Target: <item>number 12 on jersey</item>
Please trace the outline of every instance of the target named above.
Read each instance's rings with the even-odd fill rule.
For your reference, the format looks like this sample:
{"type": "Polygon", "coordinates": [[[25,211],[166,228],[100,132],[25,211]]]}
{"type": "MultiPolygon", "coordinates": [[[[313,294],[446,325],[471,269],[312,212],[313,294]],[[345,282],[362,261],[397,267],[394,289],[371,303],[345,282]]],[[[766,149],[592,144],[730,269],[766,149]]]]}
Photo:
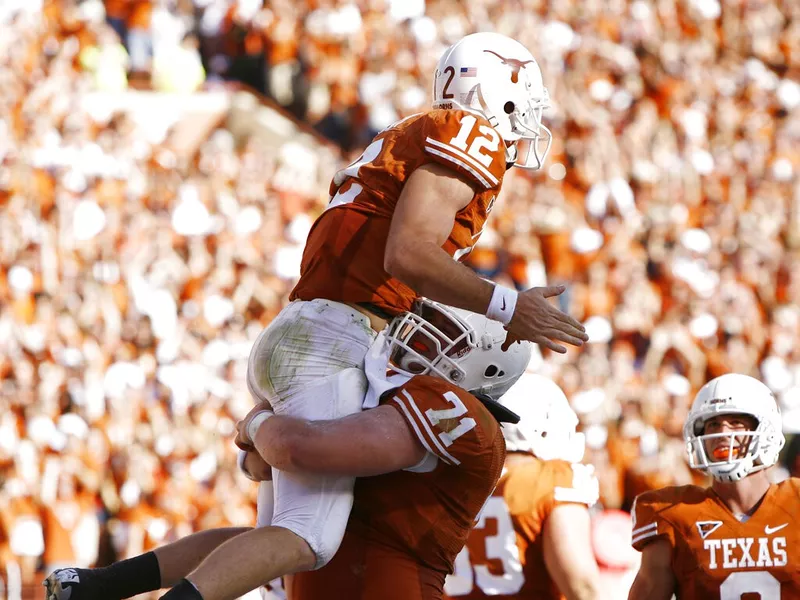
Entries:
{"type": "Polygon", "coordinates": [[[449,143],[459,149],[466,152],[481,163],[485,167],[489,167],[492,162],[492,156],[488,154],[484,154],[481,150],[486,149],[493,153],[498,151],[500,140],[500,135],[491,127],[484,125],[479,126],[478,130],[481,135],[475,138],[472,143],[468,146],[467,142],[469,137],[472,133],[477,121],[477,117],[470,115],[466,115],[460,119],[461,126],[457,135],[451,139],[449,143]]]}

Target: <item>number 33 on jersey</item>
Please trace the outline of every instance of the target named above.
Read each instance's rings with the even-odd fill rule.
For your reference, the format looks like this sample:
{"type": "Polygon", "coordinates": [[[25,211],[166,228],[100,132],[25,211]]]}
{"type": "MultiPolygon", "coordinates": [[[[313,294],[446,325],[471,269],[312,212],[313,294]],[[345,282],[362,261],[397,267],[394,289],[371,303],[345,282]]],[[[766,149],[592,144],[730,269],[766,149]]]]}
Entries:
{"type": "Polygon", "coordinates": [[[711,490],[694,486],[672,487],[645,493],[636,498],[633,508],[633,545],[638,551],[657,540],[664,540],[670,544],[677,596],[683,600],[792,600],[800,598],[800,479],[792,479],[771,486],[757,510],[744,522],[738,521],[711,490]]]}
{"type": "Polygon", "coordinates": [[[530,455],[524,461],[508,463],[494,493],[484,507],[466,546],[457,557],[454,572],[446,581],[445,590],[447,597],[453,600],[487,600],[491,598],[514,600],[533,598],[540,600],[559,600],[563,597],[549,573],[545,564],[543,534],[547,520],[555,507],[561,504],[582,504],[588,507],[597,502],[599,487],[591,465],[571,464],[561,460],[544,461],[530,455]]]}
{"type": "Polygon", "coordinates": [[[443,248],[457,260],[468,254],[477,241],[498,194],[506,171],[505,146],[500,136],[483,116],[468,111],[439,109],[406,118],[380,133],[356,161],[336,174],[331,185],[331,199],[326,210],[314,225],[308,239],[301,268],[301,279],[292,294],[292,299],[326,298],[339,301],[372,303],[392,315],[408,310],[416,295],[409,288],[387,274],[383,268],[383,258],[393,213],[406,181],[415,170],[427,164],[435,163],[453,171],[472,186],[474,194],[469,204],[456,214],[453,228],[443,248]],[[330,289],[332,280],[336,282],[336,289],[330,289]]]}

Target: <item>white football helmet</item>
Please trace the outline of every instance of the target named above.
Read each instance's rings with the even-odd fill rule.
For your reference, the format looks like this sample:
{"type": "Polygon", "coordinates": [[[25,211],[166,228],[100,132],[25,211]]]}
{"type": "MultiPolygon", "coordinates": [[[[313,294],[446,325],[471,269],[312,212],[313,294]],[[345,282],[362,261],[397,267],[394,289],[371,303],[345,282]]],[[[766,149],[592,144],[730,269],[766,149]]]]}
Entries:
{"type": "Polygon", "coordinates": [[[683,432],[691,467],[710,473],[716,480],[726,482],[738,481],[750,474],[774,465],[785,443],[781,417],[774,395],[766,385],[754,378],[740,374],[730,373],[716,378],[704,385],[697,394],[686,420],[683,432]],[[758,423],[754,431],[704,434],[705,424],[710,418],[726,414],[741,414],[753,417],[758,423]],[[720,460],[708,456],[704,441],[722,437],[730,438],[727,460],[720,460]],[[743,438],[750,438],[743,444],[739,443],[743,438]],[[742,456],[742,445],[746,448],[742,456]]]}
{"type": "Polygon", "coordinates": [[[542,122],[542,113],[549,105],[549,94],[544,86],[540,68],[531,53],[520,43],[506,36],[489,31],[466,36],[445,51],[438,64],[434,77],[434,108],[471,110],[482,114],[498,132],[504,141],[513,143],[506,149],[506,161],[524,169],[540,169],[551,146],[552,134],[542,122]]]}
{"type": "Polygon", "coordinates": [[[485,395],[494,400],[503,395],[524,372],[530,359],[532,346],[530,342],[517,342],[512,344],[507,351],[502,351],[501,347],[507,335],[503,325],[484,316],[424,299],[416,301],[413,310],[396,317],[389,326],[386,336],[389,343],[389,368],[411,376],[426,374],[438,376],[472,393],[485,395]]]}
{"type": "Polygon", "coordinates": [[[576,431],[579,420],[560,387],[548,378],[537,374],[525,373],[498,402],[518,415],[520,419],[518,424],[504,423],[502,428],[508,451],[529,452],[544,460],[562,459],[575,464],[582,460],[585,449],[585,435],[576,431]]]}

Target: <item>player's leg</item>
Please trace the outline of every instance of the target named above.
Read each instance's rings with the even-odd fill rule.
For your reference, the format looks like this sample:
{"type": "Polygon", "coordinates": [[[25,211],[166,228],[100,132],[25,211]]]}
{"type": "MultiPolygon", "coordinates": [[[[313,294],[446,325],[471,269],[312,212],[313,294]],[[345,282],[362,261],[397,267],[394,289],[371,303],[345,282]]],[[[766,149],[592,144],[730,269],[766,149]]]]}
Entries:
{"type": "Polygon", "coordinates": [[[44,582],[47,600],[120,600],[174,585],[192,571],[215,549],[233,537],[247,532],[251,528],[221,528],[196,533],[147,553],[115,563],[107,567],[92,569],[69,568],[53,571],[44,582]]]}
{"type": "Polygon", "coordinates": [[[274,514],[274,490],[273,481],[260,481],[257,499],[257,510],[256,527],[262,527],[271,525],[274,514]]]}
{"type": "Polygon", "coordinates": [[[231,600],[238,598],[280,576],[300,570],[313,568],[316,560],[315,555],[306,542],[294,533],[282,527],[265,526],[251,530],[221,545],[204,560],[187,578],[199,592],[204,600],[231,600]]]}
{"type": "MultiPolygon", "coordinates": [[[[289,397],[309,383],[349,367],[360,366],[374,335],[365,316],[344,305],[322,301],[291,303],[262,333],[254,345],[248,365],[248,386],[256,400],[271,400],[275,409],[281,412],[283,396],[289,397]]],[[[102,599],[124,598],[170,585],[188,573],[213,550],[232,536],[219,537],[219,532],[202,532],[188,537],[198,539],[187,544],[190,554],[187,560],[181,556],[184,547],[180,541],[163,548],[162,556],[150,553],[101,569],[60,569],[51,574],[45,582],[48,600],[65,600],[71,593],[70,600],[86,600],[95,597],[95,590],[102,590],[102,599]],[[163,558],[166,568],[162,571],[159,563],[163,558]]],[[[327,399],[324,395],[314,399],[324,406],[327,399]]]]}
{"type": "Polygon", "coordinates": [[[314,300],[306,302],[298,301],[289,304],[257,338],[251,350],[248,362],[247,377],[248,388],[256,402],[268,401],[277,415],[283,413],[283,404],[297,394],[302,394],[315,407],[326,402],[329,398],[306,395],[307,387],[348,368],[363,368],[364,358],[377,334],[370,326],[369,318],[347,305],[325,300],[314,300]]]}
{"type": "MultiPolygon", "coordinates": [[[[265,527],[271,524],[274,512],[274,497],[273,492],[274,488],[270,475],[270,481],[260,481],[257,499],[257,514],[256,527],[265,527]]],[[[282,578],[275,578],[266,586],[262,587],[260,591],[262,600],[286,600],[286,595],[283,588],[283,582],[282,578]]]]}
{"type": "MultiPolygon", "coordinates": [[[[354,478],[287,473],[273,469],[274,503],[271,526],[262,527],[231,540],[214,552],[187,578],[205,600],[221,600],[238,597],[280,576],[323,566],[332,558],[341,542],[352,505],[354,478]]],[[[366,377],[360,369],[350,368],[317,382],[284,401],[282,406],[284,414],[305,418],[328,419],[340,418],[359,411],[367,388],[366,377]]],[[[183,598],[176,589],[164,598],[183,598]]]]}
{"type": "MultiPolygon", "coordinates": [[[[273,526],[264,526],[230,540],[218,548],[187,577],[204,600],[223,600],[234,599],[280,576],[324,566],[334,555],[343,537],[353,499],[352,490],[354,478],[324,477],[275,471],[273,476],[276,493],[273,526]]],[[[163,598],[176,600],[195,597],[177,594],[163,598]]]]}

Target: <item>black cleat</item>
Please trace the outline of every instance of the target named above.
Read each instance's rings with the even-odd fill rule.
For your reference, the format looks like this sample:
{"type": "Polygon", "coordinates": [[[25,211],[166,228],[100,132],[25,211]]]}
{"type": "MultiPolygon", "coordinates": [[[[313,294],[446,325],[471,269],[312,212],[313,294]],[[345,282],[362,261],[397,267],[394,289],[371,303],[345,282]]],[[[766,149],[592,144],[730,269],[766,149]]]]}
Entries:
{"type": "Polygon", "coordinates": [[[46,593],[45,600],[105,600],[95,593],[92,593],[91,586],[86,585],[91,578],[90,573],[91,569],[64,568],[56,570],[47,577],[43,584],[46,588],[46,593]]]}

